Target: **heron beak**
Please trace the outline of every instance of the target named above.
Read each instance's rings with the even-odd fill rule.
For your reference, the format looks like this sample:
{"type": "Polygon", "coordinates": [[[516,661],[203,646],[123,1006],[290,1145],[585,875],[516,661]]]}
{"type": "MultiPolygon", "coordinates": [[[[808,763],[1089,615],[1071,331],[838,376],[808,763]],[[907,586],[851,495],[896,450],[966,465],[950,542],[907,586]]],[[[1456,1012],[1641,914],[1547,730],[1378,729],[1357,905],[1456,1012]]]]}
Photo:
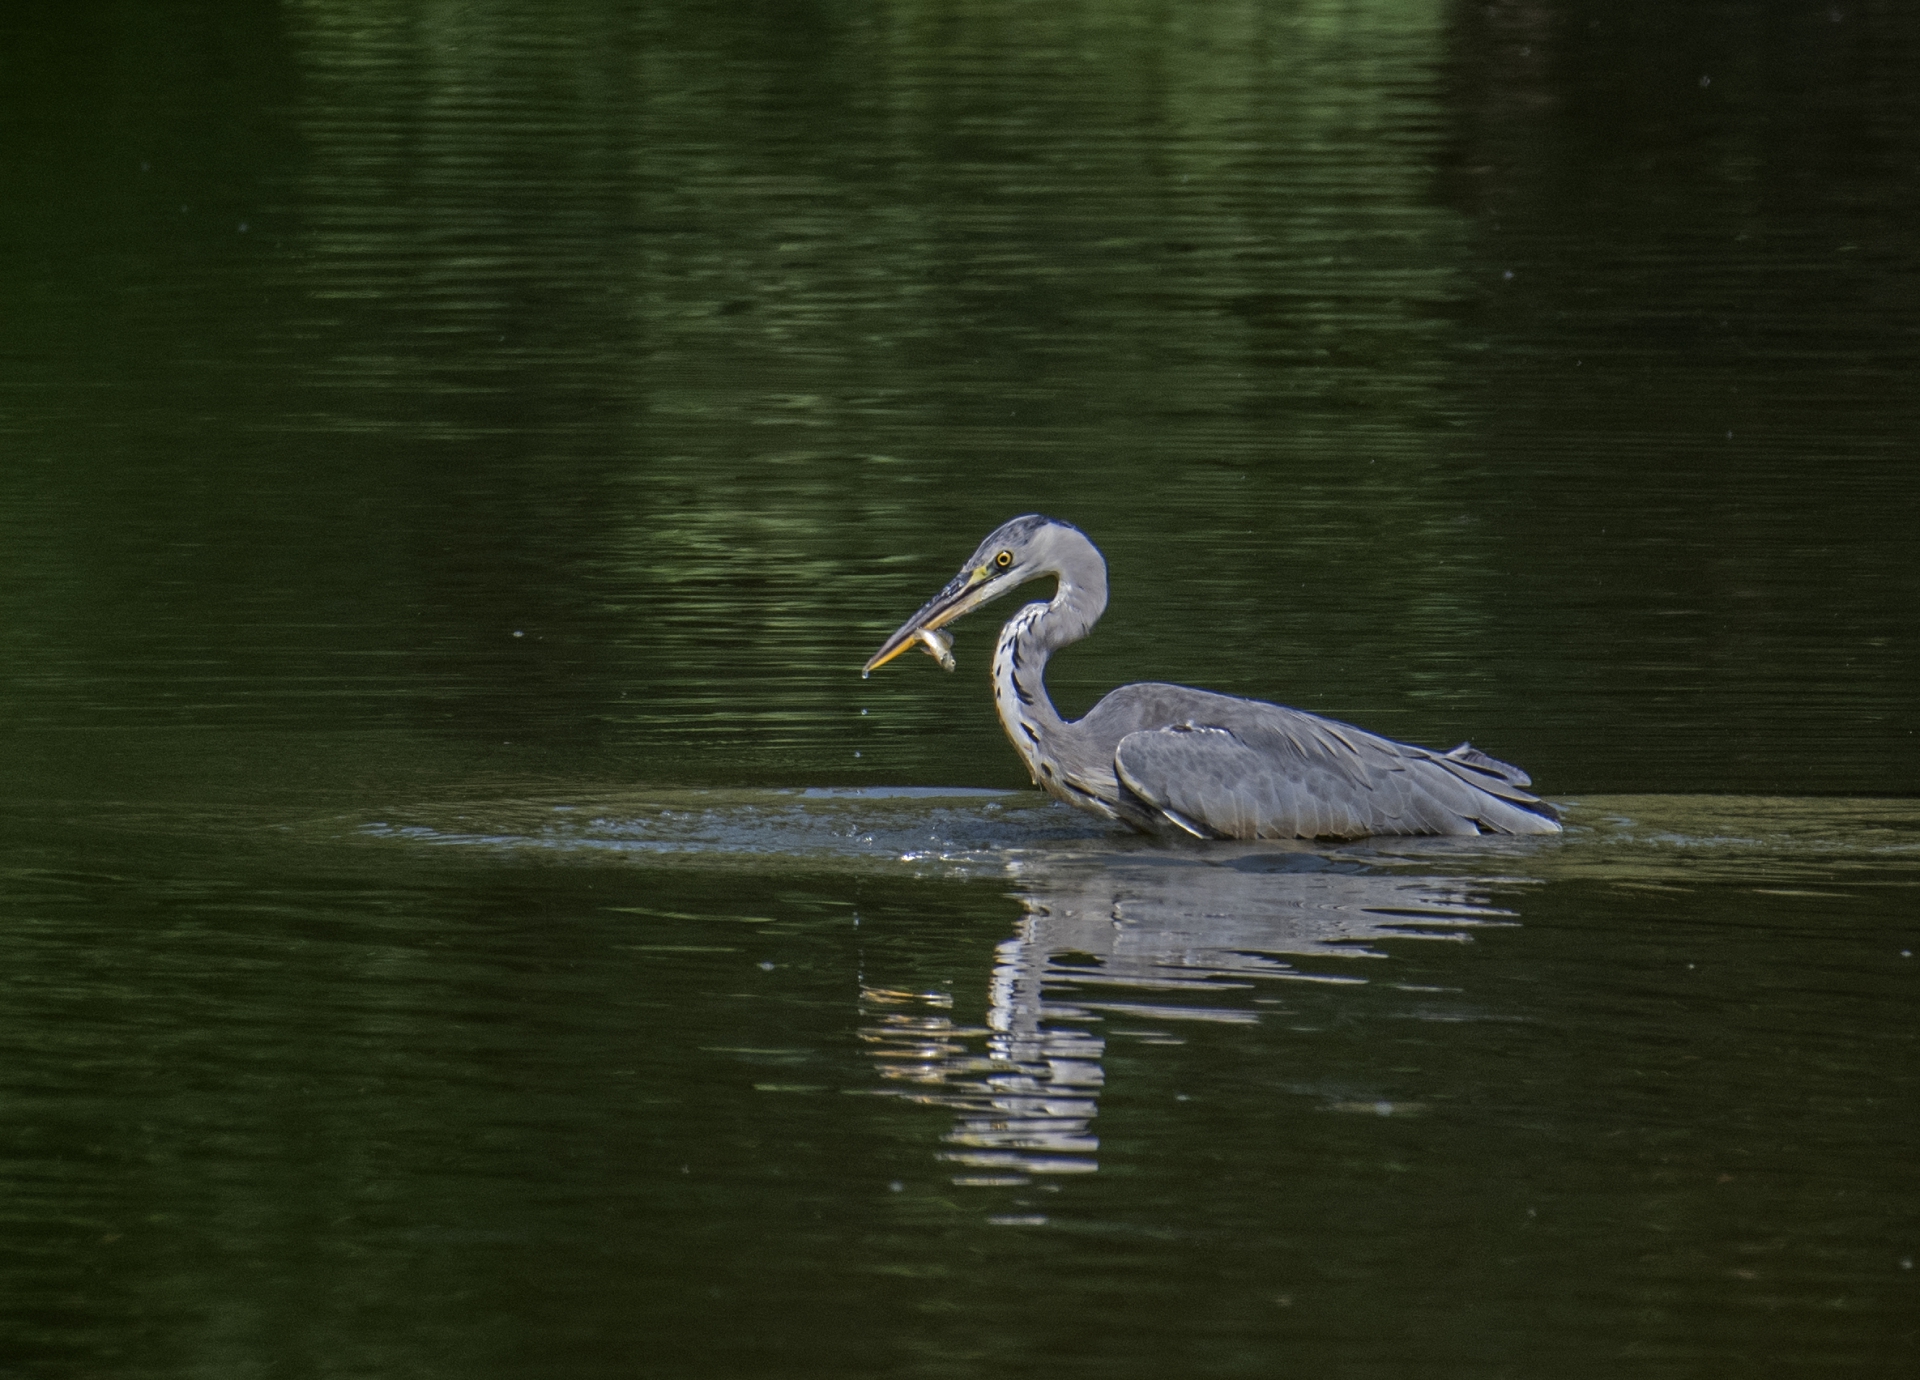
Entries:
{"type": "Polygon", "coordinates": [[[863,678],[870,676],[873,671],[909,650],[926,634],[958,619],[996,596],[1002,582],[994,579],[982,568],[965,570],[890,636],[863,668],[863,678]]]}

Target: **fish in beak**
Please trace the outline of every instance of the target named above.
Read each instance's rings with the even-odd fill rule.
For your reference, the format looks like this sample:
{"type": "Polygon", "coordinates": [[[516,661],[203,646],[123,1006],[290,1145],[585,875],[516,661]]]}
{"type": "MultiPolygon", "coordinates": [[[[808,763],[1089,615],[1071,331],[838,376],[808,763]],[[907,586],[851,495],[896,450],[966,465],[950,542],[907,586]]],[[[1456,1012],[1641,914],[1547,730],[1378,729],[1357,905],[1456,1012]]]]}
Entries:
{"type": "Polygon", "coordinates": [[[952,635],[938,630],[1001,593],[1006,580],[995,579],[992,567],[984,563],[964,571],[890,636],[863,668],[863,677],[917,645],[938,661],[945,670],[952,671],[956,664],[951,651],[952,635]]]}

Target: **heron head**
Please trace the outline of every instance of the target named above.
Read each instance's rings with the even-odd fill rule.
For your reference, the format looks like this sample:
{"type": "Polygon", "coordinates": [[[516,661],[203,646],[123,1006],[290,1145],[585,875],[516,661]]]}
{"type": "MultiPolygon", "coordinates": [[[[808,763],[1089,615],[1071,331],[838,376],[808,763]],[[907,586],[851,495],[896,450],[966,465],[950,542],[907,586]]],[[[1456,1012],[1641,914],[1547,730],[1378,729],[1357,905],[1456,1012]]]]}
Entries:
{"type": "MultiPolygon", "coordinates": [[[[1008,521],[983,540],[958,574],[914,615],[897,629],[865,665],[863,677],[913,647],[925,633],[930,633],[1039,576],[1060,573],[1060,545],[1071,538],[1084,545],[1087,539],[1072,525],[1040,515],[1027,515],[1008,521]]],[[[950,664],[951,657],[943,657],[943,664],[950,664]]]]}

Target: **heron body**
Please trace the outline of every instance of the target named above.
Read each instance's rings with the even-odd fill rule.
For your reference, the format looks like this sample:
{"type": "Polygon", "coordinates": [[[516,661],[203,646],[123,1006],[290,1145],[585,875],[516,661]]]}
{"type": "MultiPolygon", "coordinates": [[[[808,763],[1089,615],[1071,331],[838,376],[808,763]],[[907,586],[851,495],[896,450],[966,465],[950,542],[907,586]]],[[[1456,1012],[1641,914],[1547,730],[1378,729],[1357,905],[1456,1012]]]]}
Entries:
{"type": "Polygon", "coordinates": [[[948,642],[927,635],[1035,577],[1057,576],[1054,597],[1019,608],[1001,630],[993,661],[993,696],[1001,723],[1036,784],[1060,800],[1143,832],[1213,838],[1350,838],[1376,835],[1543,834],[1561,830],[1552,808],[1528,791],[1528,775],[1464,744],[1446,753],[1401,743],[1346,724],[1284,706],[1151,681],[1119,687],[1077,721],[1062,720],[1047,695],[1042,676],[1051,653],[1086,636],[1106,608],[1106,562],[1089,538],[1068,523],[1027,515],[1003,525],[984,541],[956,578],[888,639],[865,667],[868,673],[920,642],[950,668],[948,642]]]}

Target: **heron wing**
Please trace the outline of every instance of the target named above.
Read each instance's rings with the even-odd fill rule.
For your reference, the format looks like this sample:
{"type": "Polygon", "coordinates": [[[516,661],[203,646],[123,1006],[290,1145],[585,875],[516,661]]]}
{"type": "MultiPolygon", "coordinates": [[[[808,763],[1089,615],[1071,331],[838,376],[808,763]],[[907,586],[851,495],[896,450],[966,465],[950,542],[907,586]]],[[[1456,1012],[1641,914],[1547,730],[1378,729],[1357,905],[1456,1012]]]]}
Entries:
{"type": "Polygon", "coordinates": [[[1114,752],[1115,770],[1125,786],[1176,826],[1198,835],[1240,838],[1558,832],[1551,809],[1526,791],[1526,774],[1464,744],[1447,754],[1402,744],[1341,723],[1262,702],[1227,700],[1217,723],[1201,718],[1128,733],[1114,752]]]}

